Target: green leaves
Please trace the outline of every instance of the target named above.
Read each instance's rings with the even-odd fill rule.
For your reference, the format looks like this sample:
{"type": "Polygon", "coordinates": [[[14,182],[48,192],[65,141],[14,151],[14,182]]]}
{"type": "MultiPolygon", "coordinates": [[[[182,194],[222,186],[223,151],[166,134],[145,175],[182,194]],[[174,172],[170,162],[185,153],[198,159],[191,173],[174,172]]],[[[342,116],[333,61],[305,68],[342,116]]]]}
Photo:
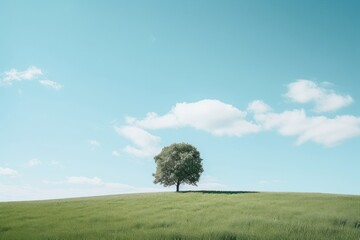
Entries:
{"type": "Polygon", "coordinates": [[[191,185],[196,185],[200,178],[201,173],[203,172],[202,161],[200,154],[195,147],[189,144],[185,143],[176,143],[169,146],[163,148],[160,154],[154,157],[156,165],[157,163],[156,173],[152,175],[155,177],[154,183],[159,183],[166,187],[169,186],[176,185],[178,190],[179,185],[185,183],[191,185]]]}

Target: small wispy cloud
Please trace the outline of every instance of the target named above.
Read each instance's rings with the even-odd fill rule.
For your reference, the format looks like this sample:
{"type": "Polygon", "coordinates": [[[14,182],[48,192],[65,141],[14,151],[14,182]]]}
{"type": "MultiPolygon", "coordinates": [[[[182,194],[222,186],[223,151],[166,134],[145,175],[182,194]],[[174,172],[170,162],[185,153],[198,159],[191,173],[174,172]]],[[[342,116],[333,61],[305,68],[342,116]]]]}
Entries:
{"type": "MultiPolygon", "coordinates": [[[[27,70],[21,71],[16,70],[18,69],[13,68],[1,74],[0,81],[0,86],[10,86],[14,84],[15,82],[28,81],[37,79],[40,84],[46,87],[52,88],[53,89],[58,90],[62,89],[62,85],[54,81],[47,79],[39,80],[39,79],[44,77],[44,75],[43,70],[35,66],[31,66],[26,69],[27,70]]],[[[21,89],[17,92],[22,95],[22,93],[21,89]]]]}
{"type": "Polygon", "coordinates": [[[41,80],[38,82],[44,86],[57,90],[58,90],[62,89],[62,85],[61,85],[58,83],[54,81],[48,80],[41,80]]]}
{"type": "Polygon", "coordinates": [[[4,176],[8,176],[13,177],[20,175],[19,174],[16,170],[9,168],[0,167],[0,175],[4,176]]]}
{"type": "Polygon", "coordinates": [[[27,164],[27,166],[32,167],[42,164],[43,163],[39,160],[35,158],[30,160],[29,160],[27,164]]]}
{"type": "Polygon", "coordinates": [[[114,150],[113,152],[112,150],[112,156],[116,157],[120,157],[120,153],[118,151],[114,150]]]}
{"type": "Polygon", "coordinates": [[[55,160],[53,160],[49,163],[52,165],[60,165],[60,162],[55,160]]]}
{"type": "Polygon", "coordinates": [[[56,160],[52,160],[49,162],[49,166],[50,165],[55,168],[60,169],[64,169],[65,168],[61,162],[56,160]]]}
{"type": "Polygon", "coordinates": [[[18,70],[14,68],[9,70],[4,73],[2,78],[1,81],[3,84],[7,85],[11,85],[15,82],[18,82],[26,80],[30,80],[34,79],[39,76],[43,75],[43,73],[41,69],[37,67],[33,66],[31,66],[26,69],[27,70],[22,71],[18,71],[18,70]]]}
{"type": "Polygon", "coordinates": [[[87,141],[91,146],[95,147],[99,147],[100,145],[100,144],[97,140],[93,139],[91,139],[87,141]]]}

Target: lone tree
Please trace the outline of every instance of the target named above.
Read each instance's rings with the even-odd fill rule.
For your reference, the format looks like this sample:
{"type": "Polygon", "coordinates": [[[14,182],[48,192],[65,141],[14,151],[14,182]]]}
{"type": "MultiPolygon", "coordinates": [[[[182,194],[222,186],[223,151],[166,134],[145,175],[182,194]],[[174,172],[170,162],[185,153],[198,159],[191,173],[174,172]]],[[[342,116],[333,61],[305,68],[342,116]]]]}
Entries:
{"type": "Polygon", "coordinates": [[[185,143],[175,143],[162,149],[161,153],[154,157],[157,166],[156,171],[153,175],[155,178],[154,183],[159,183],[166,187],[169,186],[176,185],[176,192],[179,192],[179,186],[184,183],[197,186],[196,184],[199,180],[200,176],[203,171],[202,162],[199,151],[193,146],[189,144],[185,143]]]}

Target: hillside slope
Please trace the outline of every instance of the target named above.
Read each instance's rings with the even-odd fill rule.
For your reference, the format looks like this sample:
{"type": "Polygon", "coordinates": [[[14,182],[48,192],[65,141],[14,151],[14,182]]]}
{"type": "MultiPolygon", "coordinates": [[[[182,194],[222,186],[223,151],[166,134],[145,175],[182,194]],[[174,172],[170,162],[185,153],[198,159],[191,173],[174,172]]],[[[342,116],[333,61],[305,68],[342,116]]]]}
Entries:
{"type": "Polygon", "coordinates": [[[0,239],[77,239],[225,239],[233,240],[238,239],[327,239],[360,239],[360,196],[295,193],[256,193],[212,192],[186,192],[182,193],[151,193],[57,200],[41,201],[0,203],[0,239]]]}

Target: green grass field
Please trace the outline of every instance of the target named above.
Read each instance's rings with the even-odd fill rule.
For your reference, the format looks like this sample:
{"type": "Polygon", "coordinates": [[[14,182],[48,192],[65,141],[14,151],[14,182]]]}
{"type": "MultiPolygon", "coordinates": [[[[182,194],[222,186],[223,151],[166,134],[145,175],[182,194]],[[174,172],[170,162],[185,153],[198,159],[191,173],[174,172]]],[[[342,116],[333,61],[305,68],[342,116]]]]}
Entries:
{"type": "Polygon", "coordinates": [[[182,193],[152,193],[110,196],[87,198],[41,201],[0,203],[0,239],[37,239],[175,239],[221,239],[225,240],[254,239],[327,239],[360,239],[360,196],[321,194],[291,193],[244,193],[222,192],[184,192],[182,193]]]}

